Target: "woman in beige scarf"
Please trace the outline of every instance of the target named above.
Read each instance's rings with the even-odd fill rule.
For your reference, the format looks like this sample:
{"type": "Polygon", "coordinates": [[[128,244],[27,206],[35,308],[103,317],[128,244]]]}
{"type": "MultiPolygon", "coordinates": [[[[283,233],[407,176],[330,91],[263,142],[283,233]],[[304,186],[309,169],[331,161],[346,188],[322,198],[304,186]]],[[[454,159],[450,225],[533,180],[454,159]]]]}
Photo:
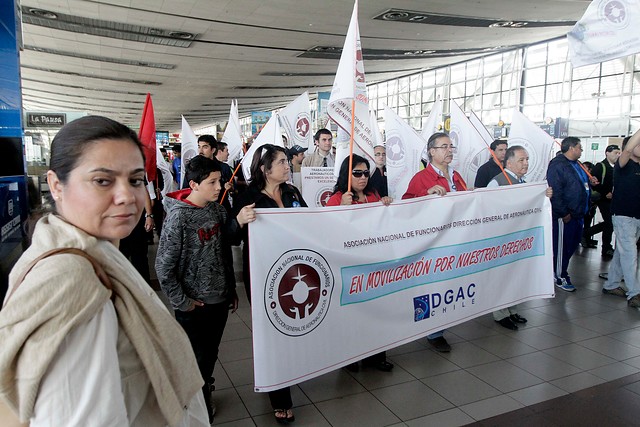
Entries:
{"type": "Polygon", "coordinates": [[[11,272],[9,289],[0,317],[0,425],[10,425],[11,419],[34,426],[124,426],[209,426],[201,389],[203,382],[187,337],[155,294],[117,248],[118,242],[132,231],[142,214],[145,195],[143,153],[135,133],[125,126],[104,117],[89,116],[74,121],[63,127],[53,140],[47,179],[57,212],[41,219],[36,226],[31,247],[25,252],[11,272]],[[55,249],[63,249],[62,253],[46,254],[55,249]],[[81,251],[69,253],[74,248],[81,251]]]}

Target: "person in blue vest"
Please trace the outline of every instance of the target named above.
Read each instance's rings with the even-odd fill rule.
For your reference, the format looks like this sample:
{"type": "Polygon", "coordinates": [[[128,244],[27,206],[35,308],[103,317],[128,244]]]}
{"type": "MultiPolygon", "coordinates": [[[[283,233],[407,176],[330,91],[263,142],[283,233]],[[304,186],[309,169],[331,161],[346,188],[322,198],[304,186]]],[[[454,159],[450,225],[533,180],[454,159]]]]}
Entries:
{"type": "Polygon", "coordinates": [[[547,179],[549,186],[553,188],[553,197],[551,198],[552,210],[553,250],[555,282],[555,286],[566,292],[574,292],[576,288],[571,281],[567,270],[570,259],[580,243],[583,229],[585,215],[588,211],[591,191],[589,177],[578,161],[583,151],[580,139],[575,137],[566,137],[561,143],[561,151],[549,164],[547,172],[547,179]]]}
{"type": "MultiPolygon", "coordinates": [[[[487,188],[492,188],[500,186],[520,184],[525,183],[524,176],[527,174],[529,165],[529,154],[523,146],[515,145],[508,148],[504,155],[505,166],[503,171],[498,174],[488,183],[487,188]]],[[[504,327],[511,330],[518,330],[518,324],[526,324],[528,320],[517,313],[517,305],[513,305],[493,312],[494,320],[504,327]]],[[[546,196],[551,198],[553,194],[553,190],[550,186],[546,191],[546,196]]]]}

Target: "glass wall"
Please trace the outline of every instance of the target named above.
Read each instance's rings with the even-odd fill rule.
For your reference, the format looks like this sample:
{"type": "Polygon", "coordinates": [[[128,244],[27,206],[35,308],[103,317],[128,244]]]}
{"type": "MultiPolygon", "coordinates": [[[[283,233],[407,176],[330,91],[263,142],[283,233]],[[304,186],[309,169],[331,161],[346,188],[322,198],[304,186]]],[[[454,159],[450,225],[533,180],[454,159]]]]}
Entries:
{"type": "Polygon", "coordinates": [[[385,106],[390,107],[416,129],[421,129],[436,99],[443,99],[445,115],[449,110],[449,102],[455,102],[465,111],[475,111],[486,126],[496,126],[500,121],[510,123],[513,110],[517,107],[531,120],[538,123],[555,120],[559,117],[569,118],[572,134],[589,137],[625,136],[637,126],[637,119],[640,115],[640,54],[599,64],[573,69],[569,61],[567,40],[563,38],[520,49],[501,53],[392,80],[369,85],[370,106],[377,111],[380,119],[385,106]]]}

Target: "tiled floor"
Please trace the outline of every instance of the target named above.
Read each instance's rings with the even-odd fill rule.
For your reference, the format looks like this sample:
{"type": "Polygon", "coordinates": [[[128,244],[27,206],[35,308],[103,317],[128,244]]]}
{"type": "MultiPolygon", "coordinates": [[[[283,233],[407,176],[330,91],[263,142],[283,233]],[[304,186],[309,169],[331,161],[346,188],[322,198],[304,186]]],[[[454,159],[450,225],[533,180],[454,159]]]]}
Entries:
{"type": "MultiPolygon", "coordinates": [[[[521,304],[519,312],[530,321],[517,332],[500,327],[489,314],[450,329],[445,334],[453,349],[449,354],[435,353],[424,338],[389,351],[387,356],[396,366],[392,372],[384,373],[367,367],[355,374],[342,369],[292,387],[297,426],[455,426],[478,422],[482,425],[530,425],[534,426],[600,425],[640,425],[640,311],[628,308],[623,298],[601,294],[602,281],[597,274],[606,270],[608,263],[600,261],[599,250],[579,248],[571,263],[572,281],[579,290],[571,294],[559,291],[554,299],[542,299],[521,304]]],[[[251,316],[243,288],[240,284],[241,308],[229,318],[215,371],[216,389],[214,396],[218,409],[214,425],[227,426],[276,426],[267,395],[253,392],[251,316]]]]}

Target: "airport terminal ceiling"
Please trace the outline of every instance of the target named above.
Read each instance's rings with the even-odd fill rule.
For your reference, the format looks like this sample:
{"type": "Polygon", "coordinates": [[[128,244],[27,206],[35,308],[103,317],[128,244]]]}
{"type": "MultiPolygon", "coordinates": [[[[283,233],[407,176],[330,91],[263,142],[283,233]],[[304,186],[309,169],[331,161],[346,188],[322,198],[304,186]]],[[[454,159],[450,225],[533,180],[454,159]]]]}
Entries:
{"type": "MultiPolygon", "coordinates": [[[[23,48],[21,55],[23,108],[30,111],[80,111],[108,116],[134,127],[138,127],[146,93],[152,93],[157,129],[179,131],[181,114],[195,127],[226,121],[231,100],[237,97],[240,115],[282,107],[306,90],[312,93],[331,90],[354,2],[341,0],[24,0],[21,4],[23,48]]],[[[373,83],[563,36],[584,13],[590,1],[566,0],[483,0],[475,1],[359,0],[359,23],[367,83],[373,83]]]]}

